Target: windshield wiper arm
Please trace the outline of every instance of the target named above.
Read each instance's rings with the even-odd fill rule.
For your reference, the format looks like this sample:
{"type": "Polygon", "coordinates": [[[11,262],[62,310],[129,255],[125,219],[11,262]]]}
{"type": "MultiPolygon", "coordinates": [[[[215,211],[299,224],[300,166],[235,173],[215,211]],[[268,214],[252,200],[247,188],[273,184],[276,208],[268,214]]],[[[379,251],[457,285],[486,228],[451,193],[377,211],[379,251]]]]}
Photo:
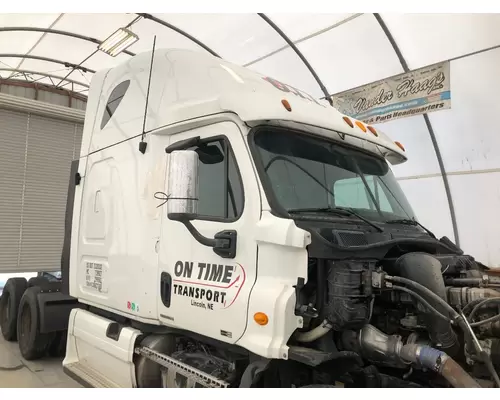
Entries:
{"type": "Polygon", "coordinates": [[[417,221],[418,220],[412,219],[397,219],[395,220],[390,220],[385,222],[388,224],[403,224],[422,227],[421,228],[424,230],[432,237],[436,240],[436,237],[432,232],[417,221]]]}
{"type": "Polygon", "coordinates": [[[287,211],[288,213],[307,212],[309,211],[314,212],[328,212],[346,216],[350,215],[354,216],[368,224],[373,227],[380,232],[384,232],[383,228],[375,224],[369,220],[363,217],[354,211],[350,208],[338,207],[324,207],[322,208],[302,208],[288,209],[287,211]]]}

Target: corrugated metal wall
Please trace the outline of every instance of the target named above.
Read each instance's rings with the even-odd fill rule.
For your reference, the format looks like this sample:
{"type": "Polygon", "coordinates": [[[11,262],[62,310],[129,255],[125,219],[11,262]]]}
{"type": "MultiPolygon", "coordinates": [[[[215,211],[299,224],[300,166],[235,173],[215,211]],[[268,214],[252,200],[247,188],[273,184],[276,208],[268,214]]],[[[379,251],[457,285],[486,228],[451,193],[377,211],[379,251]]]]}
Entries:
{"type": "Polygon", "coordinates": [[[0,272],[13,272],[50,271],[59,269],[64,230],[65,205],[71,160],[79,157],[83,127],[81,123],[60,120],[27,112],[0,109],[0,272]]]}
{"type": "Polygon", "coordinates": [[[81,95],[76,95],[78,98],[70,96],[69,92],[61,90],[60,93],[46,90],[45,91],[43,86],[39,86],[36,90],[33,83],[10,81],[4,80],[0,82],[0,92],[14,96],[35,100],[66,107],[82,110],[86,109],[86,97],[81,95]]]}

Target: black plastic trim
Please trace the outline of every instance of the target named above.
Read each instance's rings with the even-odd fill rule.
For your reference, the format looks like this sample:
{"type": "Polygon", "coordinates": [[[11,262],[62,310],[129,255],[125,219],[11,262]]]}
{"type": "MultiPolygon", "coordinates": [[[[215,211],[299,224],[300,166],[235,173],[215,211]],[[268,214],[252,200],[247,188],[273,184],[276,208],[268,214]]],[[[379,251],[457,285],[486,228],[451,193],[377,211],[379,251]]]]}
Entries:
{"type": "Polygon", "coordinates": [[[71,162],[70,171],[70,180],[68,186],[66,205],[64,234],[63,245],[61,257],[61,274],[62,286],[61,290],[63,294],[69,295],[70,256],[72,224],[74,203],[75,187],[80,184],[81,178],[80,174],[78,172],[79,164],[79,160],[75,160],[71,162]]]}
{"type": "Polygon", "coordinates": [[[160,295],[162,302],[165,307],[169,308],[171,303],[172,283],[172,278],[170,274],[166,272],[162,272],[161,274],[160,283],[160,295]]]}
{"type": "Polygon", "coordinates": [[[113,340],[118,341],[120,337],[120,334],[122,330],[123,326],[120,324],[116,322],[111,322],[110,324],[109,322],[106,332],[106,337],[107,337],[113,340]]]}
{"type": "Polygon", "coordinates": [[[69,315],[74,308],[80,308],[80,305],[77,299],[59,292],[42,292],[37,295],[38,306],[40,319],[40,332],[45,333],[63,331],[67,330],[69,321],[69,315]]]}

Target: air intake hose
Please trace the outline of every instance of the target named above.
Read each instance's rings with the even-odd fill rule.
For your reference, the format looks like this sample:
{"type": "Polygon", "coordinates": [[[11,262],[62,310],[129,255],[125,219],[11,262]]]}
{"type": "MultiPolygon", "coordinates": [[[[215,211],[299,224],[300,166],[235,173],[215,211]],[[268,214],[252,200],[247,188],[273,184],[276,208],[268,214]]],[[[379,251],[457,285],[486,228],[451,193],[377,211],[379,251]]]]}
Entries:
{"type": "Polygon", "coordinates": [[[431,347],[414,344],[407,344],[402,347],[399,354],[402,359],[430,369],[440,374],[455,388],[482,388],[461,366],[445,353],[431,347]]]}
{"type": "MultiPolygon", "coordinates": [[[[417,282],[426,287],[447,302],[445,286],[441,271],[441,263],[437,259],[426,253],[415,253],[408,253],[398,258],[395,265],[397,274],[403,277],[417,282]]],[[[438,347],[451,356],[457,355],[460,349],[460,344],[456,334],[453,330],[451,324],[435,315],[425,310],[421,305],[416,305],[421,314],[428,328],[430,338],[434,346],[438,347]]],[[[435,308],[443,314],[448,315],[447,310],[440,304],[435,303],[435,308]]]]}

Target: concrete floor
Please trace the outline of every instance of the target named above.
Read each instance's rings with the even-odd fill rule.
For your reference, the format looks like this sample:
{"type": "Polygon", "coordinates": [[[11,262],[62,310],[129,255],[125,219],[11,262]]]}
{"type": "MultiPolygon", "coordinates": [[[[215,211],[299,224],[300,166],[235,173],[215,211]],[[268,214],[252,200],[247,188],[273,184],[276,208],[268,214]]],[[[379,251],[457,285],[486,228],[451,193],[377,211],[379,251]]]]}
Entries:
{"type": "Polygon", "coordinates": [[[23,359],[20,353],[17,342],[6,342],[0,334],[0,388],[79,388],[83,387],[63,373],[62,366],[62,358],[47,358],[37,361],[27,361],[23,359]]]}

